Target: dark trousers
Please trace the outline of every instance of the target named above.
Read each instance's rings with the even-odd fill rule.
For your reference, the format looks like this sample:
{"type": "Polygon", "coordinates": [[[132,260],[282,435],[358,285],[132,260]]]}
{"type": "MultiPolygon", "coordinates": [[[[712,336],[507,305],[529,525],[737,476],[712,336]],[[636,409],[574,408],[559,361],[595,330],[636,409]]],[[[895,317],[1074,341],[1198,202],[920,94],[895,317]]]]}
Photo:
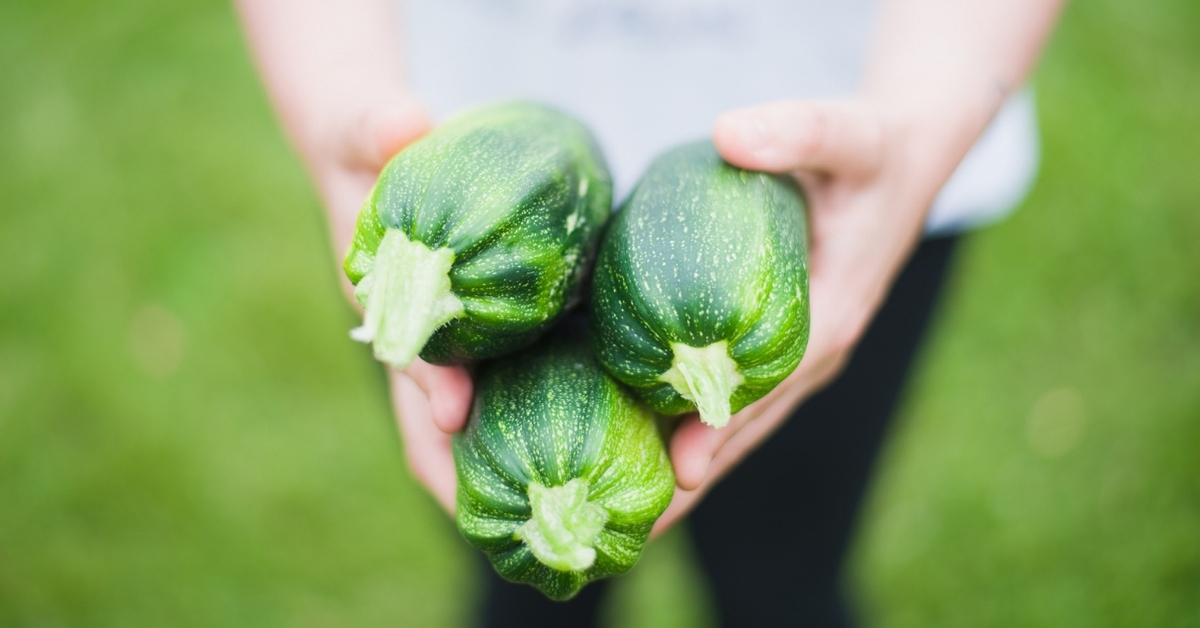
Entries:
{"type": "MultiPolygon", "coordinates": [[[[721,626],[758,626],[814,626],[845,627],[853,624],[840,592],[840,570],[874,463],[918,348],[943,287],[957,238],[944,237],[925,240],[909,261],[839,379],[799,407],[782,428],[713,489],[688,519],[695,549],[712,585],[721,626]]],[[[592,583],[570,602],[553,603],[532,587],[504,582],[490,568],[483,610],[484,627],[585,627],[597,625],[598,607],[607,583],[592,583]]]]}

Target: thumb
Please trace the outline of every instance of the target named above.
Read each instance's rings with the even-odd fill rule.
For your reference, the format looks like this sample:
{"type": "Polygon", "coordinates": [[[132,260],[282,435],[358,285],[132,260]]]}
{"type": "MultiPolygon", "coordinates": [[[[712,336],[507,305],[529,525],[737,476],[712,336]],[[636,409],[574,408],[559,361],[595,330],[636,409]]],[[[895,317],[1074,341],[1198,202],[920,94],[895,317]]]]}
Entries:
{"type": "Polygon", "coordinates": [[[340,151],[343,162],[354,167],[362,168],[377,172],[395,155],[433,128],[433,122],[427,111],[415,99],[405,99],[368,109],[352,121],[342,136],[340,151]]]}
{"type": "Polygon", "coordinates": [[[454,433],[462,430],[466,423],[473,395],[473,386],[469,375],[463,367],[445,367],[429,364],[417,358],[405,372],[428,397],[433,423],[444,433],[454,433]]]}
{"type": "Polygon", "coordinates": [[[670,444],[670,457],[675,472],[677,485],[682,489],[690,491],[699,487],[706,477],[713,458],[725,439],[721,432],[701,422],[698,415],[693,414],[683,419],[672,436],[670,444]]]}
{"type": "Polygon", "coordinates": [[[713,141],[722,157],[732,164],[742,168],[772,172],[791,172],[799,170],[811,170],[837,174],[870,174],[877,168],[882,157],[883,141],[882,126],[870,109],[854,101],[819,101],[791,100],[727,112],[718,117],[714,126],[713,141]]]}

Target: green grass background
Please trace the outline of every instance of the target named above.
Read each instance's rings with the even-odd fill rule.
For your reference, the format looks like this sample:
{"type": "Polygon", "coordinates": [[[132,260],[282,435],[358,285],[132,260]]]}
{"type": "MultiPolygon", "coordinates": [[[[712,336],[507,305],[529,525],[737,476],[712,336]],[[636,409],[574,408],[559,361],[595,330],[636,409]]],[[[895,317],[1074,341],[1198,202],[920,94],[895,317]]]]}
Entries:
{"type": "MultiPolygon", "coordinates": [[[[7,1],[0,5],[0,626],[444,626],[468,623],[476,590],[474,555],[406,472],[379,368],[345,335],[355,318],[339,293],[315,193],[272,118],[228,5],[217,0],[73,2],[7,1]]],[[[846,580],[877,626],[1200,626],[1200,4],[1192,0],[1082,0],[1071,5],[1036,77],[1045,144],[1043,174],[1016,217],[972,237],[879,474],[846,580]]],[[[680,533],[655,544],[614,593],[608,623],[623,626],[696,626],[708,621],[705,587],[680,533]]]]}

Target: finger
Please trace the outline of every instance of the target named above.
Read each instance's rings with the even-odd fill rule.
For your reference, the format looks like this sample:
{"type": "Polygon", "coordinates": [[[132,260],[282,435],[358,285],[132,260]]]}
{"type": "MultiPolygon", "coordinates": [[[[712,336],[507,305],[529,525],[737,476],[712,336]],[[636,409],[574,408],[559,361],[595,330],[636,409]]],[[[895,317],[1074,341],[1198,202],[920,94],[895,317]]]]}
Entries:
{"type": "Polygon", "coordinates": [[[368,110],[356,118],[343,134],[341,153],[343,161],[348,165],[377,173],[392,157],[432,128],[433,123],[428,113],[414,100],[401,100],[368,110]]]}
{"type": "Polygon", "coordinates": [[[806,381],[797,381],[793,385],[777,387],[781,394],[765,398],[762,403],[753,409],[754,418],[745,422],[740,429],[729,435],[714,454],[710,467],[706,484],[717,482],[727,473],[764,442],[788,420],[800,401],[808,396],[813,390],[806,381]]]}
{"type": "Polygon", "coordinates": [[[815,360],[805,362],[783,383],[765,397],[734,416],[729,426],[718,431],[702,424],[696,416],[687,417],[677,429],[671,440],[671,458],[676,472],[677,486],[671,503],[652,528],[652,537],[663,533],[694,508],[713,485],[784,423],[798,403],[828,383],[846,361],[845,353],[836,352],[832,355],[814,356],[815,360]]]}
{"type": "Polygon", "coordinates": [[[450,436],[435,427],[430,417],[430,408],[427,397],[411,378],[404,373],[392,371],[392,393],[407,461],[414,475],[434,496],[447,512],[453,515],[455,511],[456,473],[453,460],[450,436]]]}
{"type": "Polygon", "coordinates": [[[465,425],[469,411],[473,392],[473,385],[468,373],[463,367],[445,367],[432,365],[417,358],[405,371],[422,391],[429,401],[432,421],[444,433],[454,433],[460,431],[465,425]]]}
{"type": "Polygon", "coordinates": [[[684,490],[693,490],[714,479],[714,463],[725,444],[757,420],[763,407],[767,406],[789,386],[786,380],[766,397],[736,413],[725,427],[718,429],[705,424],[694,414],[684,418],[671,436],[669,452],[675,473],[677,486],[684,490]]]}
{"type": "Polygon", "coordinates": [[[868,108],[849,101],[816,101],[792,100],[732,111],[721,115],[714,125],[713,140],[722,157],[737,167],[773,172],[790,172],[800,170],[813,170],[838,174],[867,174],[875,171],[881,162],[883,143],[882,127],[868,108]]]}
{"type": "Polygon", "coordinates": [[[695,414],[684,418],[674,432],[670,442],[670,456],[676,476],[676,484],[681,490],[694,491],[715,481],[778,428],[798,403],[828,383],[843,365],[846,357],[843,351],[819,350],[817,354],[808,354],[795,372],[766,396],[735,415],[726,427],[718,430],[702,423],[695,414]]]}
{"type": "MultiPolygon", "coordinates": [[[[824,386],[840,371],[850,353],[850,348],[821,341],[828,336],[814,334],[814,339],[799,367],[766,396],[734,415],[728,425],[719,429],[706,425],[695,414],[684,417],[670,438],[670,456],[675,472],[677,486],[684,490],[694,490],[721,475],[725,469],[760,442],[782,423],[781,407],[787,413],[803,399],[824,386]]],[[[814,324],[814,331],[825,329],[814,324]]]]}
{"type": "MultiPolygon", "coordinates": [[[[356,117],[350,116],[351,123],[338,129],[327,141],[329,154],[334,156],[333,162],[320,167],[324,173],[318,176],[319,187],[328,207],[332,208],[331,227],[337,255],[341,255],[349,245],[356,226],[356,219],[375,182],[378,175],[389,159],[432,128],[432,120],[422,107],[413,100],[399,100],[382,107],[371,108],[356,117]]],[[[343,287],[349,290],[349,285],[343,281],[343,287]]]]}
{"type": "Polygon", "coordinates": [[[656,521],[651,532],[651,538],[655,538],[669,529],[688,514],[698,503],[706,491],[698,490],[685,490],[676,488],[669,506],[656,521]]]}
{"type": "Polygon", "coordinates": [[[799,398],[805,396],[803,388],[789,386],[785,383],[776,389],[777,394],[770,395],[736,415],[728,427],[717,431],[699,422],[696,417],[689,417],[680,425],[672,439],[671,456],[677,474],[677,487],[671,502],[652,530],[652,537],[663,533],[694,508],[708,491],[731,468],[782,424],[783,414],[789,414],[799,398]]]}
{"type": "Polygon", "coordinates": [[[714,480],[720,473],[714,474],[714,463],[725,444],[756,421],[762,413],[762,409],[770,405],[774,399],[784,393],[793,382],[791,377],[766,396],[733,415],[725,427],[717,429],[703,423],[695,413],[681,420],[670,438],[669,452],[675,473],[677,486],[684,490],[692,490],[714,480]]]}
{"type": "MultiPolygon", "coordinates": [[[[724,439],[723,430],[718,430],[701,422],[698,415],[693,414],[683,419],[676,429],[670,440],[670,458],[674,468],[677,486],[685,490],[692,490],[701,485],[707,475],[709,466],[713,457],[724,439]]],[[[729,430],[735,429],[732,424],[724,429],[729,430]]]]}

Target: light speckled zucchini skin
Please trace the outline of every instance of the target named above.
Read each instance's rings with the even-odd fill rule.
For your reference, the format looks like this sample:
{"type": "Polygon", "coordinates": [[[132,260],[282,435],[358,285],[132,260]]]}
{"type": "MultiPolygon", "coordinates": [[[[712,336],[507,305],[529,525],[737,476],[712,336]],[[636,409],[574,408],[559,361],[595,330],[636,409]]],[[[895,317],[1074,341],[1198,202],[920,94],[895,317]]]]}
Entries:
{"type": "Polygon", "coordinates": [[[356,286],[372,268],[378,248],[387,228],[402,230],[408,239],[437,250],[449,247],[454,255],[449,275],[452,294],[461,301],[464,313],[437,329],[419,354],[424,360],[438,364],[454,364],[502,355],[532,343],[575,298],[602,228],[611,212],[612,186],[605,162],[589,131],[579,122],[556,110],[528,103],[508,103],[469,111],[449,120],[401,152],[385,167],[359,216],[354,240],[345,260],[345,272],[356,286]]]}
{"type": "Polygon", "coordinates": [[[612,220],[597,258],[592,294],[594,341],[598,359],[614,377],[630,386],[656,411],[670,415],[696,411],[696,406],[660,378],[673,366],[672,342],[701,348],[723,341],[744,381],[734,389],[729,403],[733,413],[768,393],[794,370],[802,358],[808,337],[809,317],[805,202],[792,178],[736,169],[722,160],[708,141],[676,148],[655,160],[619,213],[612,220]]]}
{"type": "Polygon", "coordinates": [[[488,555],[498,573],[507,580],[532,584],[554,600],[568,600],[590,581],[627,571],[637,560],[655,520],[662,514],[673,496],[674,476],[652,412],[606,374],[594,358],[586,336],[586,326],[581,323],[575,332],[559,331],[519,354],[484,364],[478,378],[474,406],[466,429],[454,438],[454,454],[458,475],[457,526],[468,542],[488,555]],[[594,542],[595,562],[581,572],[554,569],[541,562],[518,536],[518,529],[531,518],[530,482],[556,488],[578,478],[588,484],[588,501],[603,507],[607,519],[594,542]]]}

